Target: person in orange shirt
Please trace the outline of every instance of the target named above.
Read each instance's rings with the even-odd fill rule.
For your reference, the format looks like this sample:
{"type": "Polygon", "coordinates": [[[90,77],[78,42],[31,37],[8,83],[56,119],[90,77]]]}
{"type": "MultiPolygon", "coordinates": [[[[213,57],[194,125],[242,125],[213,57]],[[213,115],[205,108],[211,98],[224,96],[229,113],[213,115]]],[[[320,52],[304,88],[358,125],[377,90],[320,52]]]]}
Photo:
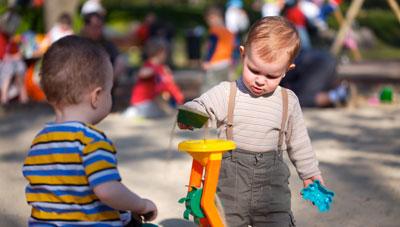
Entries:
{"type": "Polygon", "coordinates": [[[203,84],[202,90],[205,91],[222,81],[229,80],[229,70],[231,63],[232,56],[234,47],[234,35],[225,27],[222,13],[220,9],[216,7],[210,7],[206,12],[205,19],[209,27],[209,37],[207,43],[207,54],[204,62],[203,67],[206,71],[206,75],[205,80],[203,84]]]}

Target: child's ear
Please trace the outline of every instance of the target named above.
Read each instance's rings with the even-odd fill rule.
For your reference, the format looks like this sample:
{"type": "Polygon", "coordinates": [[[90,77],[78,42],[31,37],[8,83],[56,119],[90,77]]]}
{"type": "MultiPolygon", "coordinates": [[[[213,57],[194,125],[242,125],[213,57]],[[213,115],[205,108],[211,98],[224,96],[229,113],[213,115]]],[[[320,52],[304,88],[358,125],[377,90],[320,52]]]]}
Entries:
{"type": "Polygon", "coordinates": [[[241,58],[243,59],[244,57],[245,49],[244,51],[244,46],[242,45],[240,45],[239,49],[241,58]]]}
{"type": "Polygon", "coordinates": [[[100,92],[101,92],[103,88],[101,87],[96,87],[95,90],[94,88],[90,94],[90,100],[92,108],[94,109],[98,108],[99,104],[99,98],[100,92]]]}
{"type": "Polygon", "coordinates": [[[291,64],[291,66],[290,64],[287,71],[293,70],[296,66],[295,64],[291,64]]]}

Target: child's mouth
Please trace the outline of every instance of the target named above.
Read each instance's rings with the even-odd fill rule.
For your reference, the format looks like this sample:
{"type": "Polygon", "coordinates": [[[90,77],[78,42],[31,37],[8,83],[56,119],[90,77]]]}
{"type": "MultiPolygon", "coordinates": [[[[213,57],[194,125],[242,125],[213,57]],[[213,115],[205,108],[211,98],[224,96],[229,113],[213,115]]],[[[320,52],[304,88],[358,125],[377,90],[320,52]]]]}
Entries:
{"type": "Polygon", "coordinates": [[[253,86],[252,85],[252,90],[254,94],[258,95],[262,93],[263,90],[260,88],[253,86]]]}

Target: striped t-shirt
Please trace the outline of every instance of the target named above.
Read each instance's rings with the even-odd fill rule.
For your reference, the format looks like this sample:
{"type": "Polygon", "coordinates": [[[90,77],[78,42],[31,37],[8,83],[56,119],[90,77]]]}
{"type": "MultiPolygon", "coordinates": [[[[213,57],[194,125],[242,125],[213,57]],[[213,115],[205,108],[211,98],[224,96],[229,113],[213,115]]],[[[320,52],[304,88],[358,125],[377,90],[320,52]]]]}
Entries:
{"type": "Polygon", "coordinates": [[[83,225],[110,226],[122,226],[119,212],[101,202],[93,192],[93,188],[105,182],[121,180],[117,167],[116,151],[112,143],[103,133],[92,126],[79,122],[66,122],[62,123],[49,123],[38,134],[33,141],[23,166],[23,175],[29,182],[26,188],[26,200],[32,207],[31,217],[29,221],[29,226],[60,226],[83,225]]]}

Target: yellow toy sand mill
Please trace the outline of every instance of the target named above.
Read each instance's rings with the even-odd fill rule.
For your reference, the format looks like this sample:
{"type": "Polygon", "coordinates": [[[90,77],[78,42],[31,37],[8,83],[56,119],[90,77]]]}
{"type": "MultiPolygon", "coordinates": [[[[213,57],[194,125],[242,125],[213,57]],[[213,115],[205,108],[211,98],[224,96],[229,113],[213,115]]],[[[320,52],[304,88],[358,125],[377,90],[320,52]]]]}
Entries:
{"type": "MultiPolygon", "coordinates": [[[[221,162],[223,153],[236,148],[234,141],[215,139],[204,139],[202,140],[190,140],[179,143],[178,150],[190,154],[193,158],[188,190],[187,196],[179,200],[180,203],[185,203],[186,209],[184,213],[184,218],[189,220],[189,216],[193,215],[194,221],[202,227],[224,227],[224,222],[215,204],[215,196],[218,180],[221,162]]],[[[184,108],[180,108],[177,119],[180,123],[197,128],[201,128],[207,121],[209,117],[202,113],[184,108]]]]}

